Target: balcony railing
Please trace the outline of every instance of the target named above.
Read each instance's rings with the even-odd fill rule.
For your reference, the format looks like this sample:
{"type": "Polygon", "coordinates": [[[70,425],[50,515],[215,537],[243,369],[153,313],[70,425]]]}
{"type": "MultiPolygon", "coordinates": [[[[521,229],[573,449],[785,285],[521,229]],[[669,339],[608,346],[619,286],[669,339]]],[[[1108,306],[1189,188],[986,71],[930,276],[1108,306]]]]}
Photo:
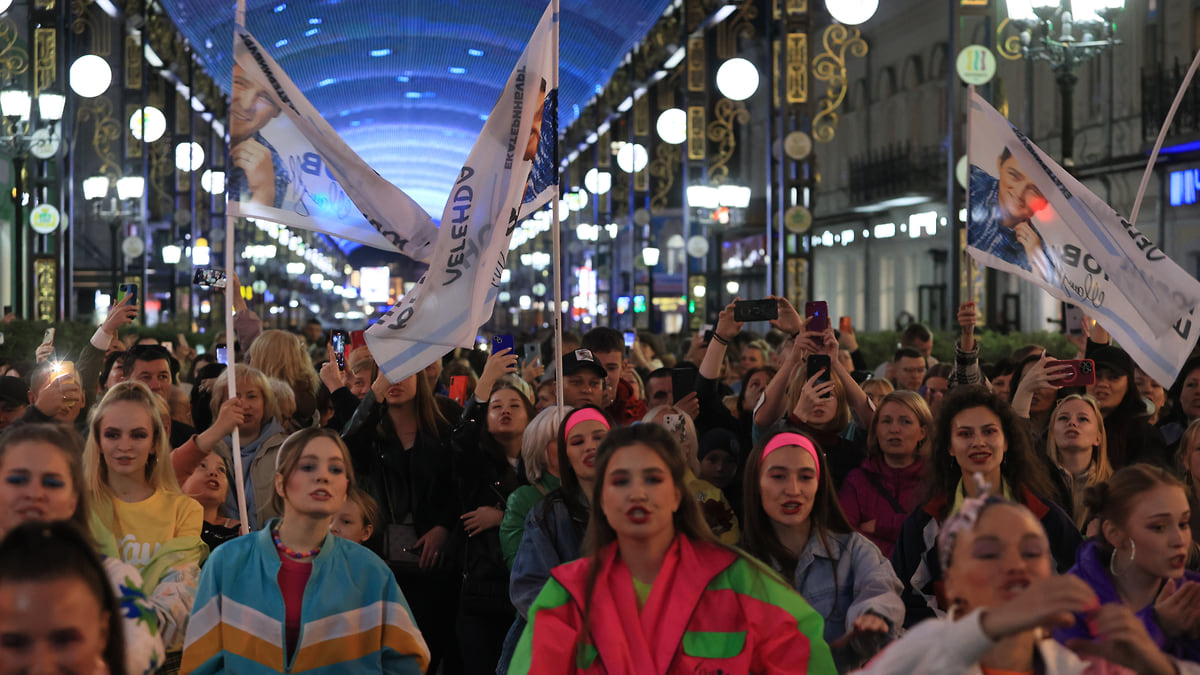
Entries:
{"type": "Polygon", "coordinates": [[[945,188],[945,156],[943,150],[937,145],[915,147],[910,143],[902,143],[873,151],[850,160],[850,187],[852,203],[857,206],[871,203],[910,193],[934,192],[945,188]]]}
{"type": "MultiPolygon", "coordinates": [[[[1170,67],[1159,65],[1150,66],[1142,69],[1142,133],[1144,141],[1150,143],[1154,142],[1174,98],[1177,94],[1187,68],[1176,59],[1174,65],[1170,67]]],[[[1193,85],[1185,93],[1169,131],[1169,137],[1186,137],[1200,134],[1200,88],[1193,85]]]]}

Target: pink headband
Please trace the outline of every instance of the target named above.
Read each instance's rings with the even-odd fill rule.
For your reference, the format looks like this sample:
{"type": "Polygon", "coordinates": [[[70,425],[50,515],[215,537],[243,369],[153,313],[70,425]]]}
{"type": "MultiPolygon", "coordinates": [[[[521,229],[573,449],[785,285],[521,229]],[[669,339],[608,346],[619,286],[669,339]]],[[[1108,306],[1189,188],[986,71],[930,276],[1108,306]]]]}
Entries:
{"type": "Polygon", "coordinates": [[[816,466],[816,477],[819,478],[820,474],[820,463],[816,448],[811,440],[800,434],[789,432],[775,434],[767,444],[763,451],[760,461],[765,461],[768,455],[779,448],[790,446],[798,446],[806,450],[812,457],[816,466]]]}
{"type": "Polygon", "coordinates": [[[581,408],[569,414],[564,435],[569,435],[572,429],[579,424],[586,421],[593,421],[601,423],[606,430],[610,429],[610,425],[601,412],[593,408],[581,408]]]}

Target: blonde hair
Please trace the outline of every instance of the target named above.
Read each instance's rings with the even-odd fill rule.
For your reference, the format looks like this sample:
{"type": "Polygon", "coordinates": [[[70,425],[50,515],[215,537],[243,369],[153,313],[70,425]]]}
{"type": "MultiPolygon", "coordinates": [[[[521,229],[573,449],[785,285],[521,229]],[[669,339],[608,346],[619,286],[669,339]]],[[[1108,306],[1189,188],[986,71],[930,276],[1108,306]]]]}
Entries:
{"type": "Polygon", "coordinates": [[[351,352],[347,361],[349,371],[354,374],[358,374],[365,370],[372,369],[372,379],[374,379],[374,374],[375,363],[372,355],[367,347],[363,346],[355,349],[351,352]]]}
{"type": "Polygon", "coordinates": [[[867,444],[867,452],[869,457],[882,457],[882,451],[878,442],[877,428],[880,412],[885,404],[894,403],[907,409],[914,417],[925,434],[924,438],[918,445],[914,453],[914,458],[924,460],[929,458],[933,434],[934,421],[932,413],[925,399],[914,391],[903,390],[890,392],[882,399],[871,420],[868,427],[867,444]]]}
{"type": "Polygon", "coordinates": [[[281,422],[290,419],[295,415],[297,407],[296,399],[294,391],[292,387],[288,382],[278,378],[272,377],[268,377],[267,379],[276,401],[276,405],[281,422]]]}
{"type": "Polygon", "coordinates": [[[248,354],[248,362],[267,376],[281,379],[290,384],[294,390],[305,390],[314,395],[320,382],[311,360],[299,336],[280,330],[266,330],[251,344],[248,354]]]}
{"type": "Polygon", "coordinates": [[[657,423],[668,430],[678,446],[683,451],[687,466],[696,476],[700,475],[700,465],[698,455],[699,446],[697,433],[693,420],[689,415],[672,405],[661,405],[650,409],[642,419],[642,423],[655,423],[655,418],[662,414],[676,414],[682,416],[682,426],[679,430],[667,428],[665,423],[657,423]]]}
{"type": "MultiPolygon", "coordinates": [[[[1200,478],[1200,476],[1193,476],[1188,467],[1188,455],[1191,447],[1200,433],[1200,417],[1190,423],[1183,433],[1178,446],[1177,455],[1177,462],[1179,465],[1180,474],[1184,477],[1189,487],[1200,478]]],[[[1192,535],[1200,538],[1200,535],[1192,535]]]]}
{"type": "MultiPolygon", "coordinates": [[[[560,423],[560,410],[555,406],[551,406],[539,413],[530,420],[522,435],[521,457],[524,464],[525,474],[530,484],[537,483],[548,468],[547,447],[557,439],[560,423]]],[[[561,411],[561,417],[564,418],[575,409],[566,405],[561,411]]]]}
{"type": "Polygon", "coordinates": [[[160,402],[165,405],[165,401],[141,382],[128,381],[112,386],[92,411],[89,419],[90,433],[84,449],[83,458],[87,497],[96,515],[106,527],[111,527],[114,494],[108,484],[108,471],[101,452],[102,425],[104,417],[112,406],[121,402],[129,402],[141,405],[150,416],[152,427],[152,449],[146,465],[144,475],[147,485],[156,491],[161,490],[181,494],[171,460],[171,450],[159,410],[160,402]]]}
{"type": "Polygon", "coordinates": [[[1107,457],[1107,434],[1105,429],[1104,418],[1097,401],[1091,395],[1072,394],[1059,400],[1050,416],[1051,428],[1047,435],[1046,446],[1046,453],[1056,466],[1061,466],[1057,444],[1053,430],[1053,420],[1058,411],[1065,403],[1076,400],[1084,402],[1091,409],[1099,436],[1099,442],[1092,450],[1092,456],[1087,470],[1082,478],[1082,484],[1078,484],[1074,476],[1071,477],[1073,507],[1077,526],[1081,528],[1086,524],[1087,515],[1084,503],[1085,491],[1087,487],[1107,481],[1111,478],[1114,472],[1107,457]]]}
{"type": "MultiPolygon", "coordinates": [[[[267,377],[260,370],[241,364],[235,364],[232,368],[235,378],[236,388],[240,392],[250,387],[258,388],[261,392],[263,397],[263,423],[272,418],[278,418],[278,405],[274,392],[267,377]]],[[[221,406],[228,397],[228,379],[232,370],[228,368],[213,381],[211,409],[214,420],[218,415],[221,406]]]]}
{"type": "MultiPolygon", "coordinates": [[[[833,418],[824,425],[827,429],[834,430],[840,433],[848,426],[851,420],[851,413],[845,393],[845,386],[841,379],[833,369],[831,363],[828,375],[834,387],[833,395],[836,402],[836,406],[833,418]]],[[[798,366],[788,384],[785,394],[785,415],[791,415],[797,404],[804,386],[808,378],[807,368],[802,365],[798,366]]]]}
{"type": "Polygon", "coordinates": [[[869,396],[873,393],[883,396],[885,396],[896,390],[891,382],[885,378],[872,378],[863,382],[860,386],[864,393],[869,396]]]}

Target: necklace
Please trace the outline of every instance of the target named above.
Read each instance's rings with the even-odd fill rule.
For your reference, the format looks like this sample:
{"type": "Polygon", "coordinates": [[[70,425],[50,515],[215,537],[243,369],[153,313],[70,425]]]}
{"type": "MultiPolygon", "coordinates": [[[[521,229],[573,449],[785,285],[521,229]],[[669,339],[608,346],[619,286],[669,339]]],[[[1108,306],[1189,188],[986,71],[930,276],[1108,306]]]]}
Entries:
{"type": "Polygon", "coordinates": [[[281,540],[278,528],[272,528],[271,533],[274,544],[278,551],[290,557],[298,559],[304,559],[316,556],[322,550],[319,546],[308,552],[295,552],[283,544],[281,540]]]}

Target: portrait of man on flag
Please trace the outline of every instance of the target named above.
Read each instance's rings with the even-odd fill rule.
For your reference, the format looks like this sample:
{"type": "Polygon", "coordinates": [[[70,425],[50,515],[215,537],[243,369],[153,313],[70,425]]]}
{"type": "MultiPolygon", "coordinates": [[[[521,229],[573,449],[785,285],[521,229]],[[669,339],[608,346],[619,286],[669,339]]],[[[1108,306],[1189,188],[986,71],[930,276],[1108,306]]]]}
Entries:
{"type": "Polygon", "coordinates": [[[1003,146],[996,161],[995,175],[982,166],[972,163],[970,167],[968,221],[968,245],[975,249],[1028,272],[1038,271],[1044,278],[1049,278],[1046,272],[1052,268],[1045,242],[1034,222],[1034,216],[1048,206],[1046,197],[1034,182],[1033,175],[1022,166],[1008,147],[1003,146]]]}
{"type": "Polygon", "coordinates": [[[284,161],[277,150],[261,133],[263,128],[279,116],[282,110],[272,99],[267,89],[247,76],[243,68],[235,63],[233,70],[231,103],[230,108],[231,167],[228,177],[229,194],[238,200],[279,208],[283,204],[290,181],[284,161]]]}

